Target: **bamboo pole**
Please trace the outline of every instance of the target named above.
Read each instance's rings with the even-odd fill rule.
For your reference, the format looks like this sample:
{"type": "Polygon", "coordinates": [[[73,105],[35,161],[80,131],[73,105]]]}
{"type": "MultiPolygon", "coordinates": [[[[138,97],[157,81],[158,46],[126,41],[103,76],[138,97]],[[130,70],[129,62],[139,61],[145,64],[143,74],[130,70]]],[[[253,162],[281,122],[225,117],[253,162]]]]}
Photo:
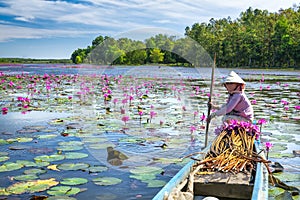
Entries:
{"type": "MultiPolygon", "coordinates": [[[[214,73],[216,62],[216,52],[214,55],[214,62],[212,68],[211,74],[211,78],[210,93],[208,102],[210,105],[212,98],[213,93],[214,77],[214,73]]],[[[205,147],[207,147],[208,143],[208,137],[209,123],[211,123],[207,120],[205,135],[205,147]]],[[[208,106],[207,118],[210,114],[211,110],[211,106],[208,106]]]]}

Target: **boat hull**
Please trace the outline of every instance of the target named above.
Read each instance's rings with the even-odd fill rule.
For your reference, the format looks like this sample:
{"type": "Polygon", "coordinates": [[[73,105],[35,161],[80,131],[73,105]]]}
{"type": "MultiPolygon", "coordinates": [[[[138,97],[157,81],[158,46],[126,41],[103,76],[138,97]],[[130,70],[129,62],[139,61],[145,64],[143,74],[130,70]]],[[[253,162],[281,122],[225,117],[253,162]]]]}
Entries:
{"type": "MultiPolygon", "coordinates": [[[[247,199],[256,200],[268,200],[268,172],[265,165],[261,163],[257,163],[254,182],[253,185],[250,181],[251,177],[242,173],[238,173],[236,176],[228,177],[223,177],[224,181],[228,181],[230,182],[209,183],[209,181],[199,181],[199,183],[197,179],[194,180],[193,191],[193,196],[214,196],[218,198],[222,197],[223,198],[247,199]],[[246,179],[243,181],[241,180],[246,179]]],[[[168,197],[177,187],[183,183],[188,182],[187,180],[192,172],[194,164],[197,162],[192,160],[184,166],[155,196],[152,200],[161,200],[168,199],[168,197]]],[[[255,141],[255,146],[256,152],[260,152],[260,145],[259,141],[255,141]]],[[[209,180],[212,175],[207,175],[209,180]]],[[[264,156],[261,151],[261,156],[265,157],[264,156]]]]}

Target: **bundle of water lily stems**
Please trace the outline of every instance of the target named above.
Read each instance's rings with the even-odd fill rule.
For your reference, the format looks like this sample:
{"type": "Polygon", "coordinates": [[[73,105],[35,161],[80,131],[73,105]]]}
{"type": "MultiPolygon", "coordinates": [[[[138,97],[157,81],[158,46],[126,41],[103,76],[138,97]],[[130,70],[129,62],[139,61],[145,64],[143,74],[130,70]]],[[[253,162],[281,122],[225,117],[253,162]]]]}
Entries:
{"type": "Polygon", "coordinates": [[[258,154],[260,153],[254,151],[254,140],[258,137],[259,131],[257,127],[249,123],[245,122],[238,122],[234,121],[226,124],[220,129],[220,132],[211,145],[210,149],[203,160],[199,161],[196,166],[202,165],[201,170],[209,171],[232,172],[230,173],[246,172],[244,173],[251,172],[255,167],[257,162],[261,162],[267,165],[268,161],[258,154]]]}

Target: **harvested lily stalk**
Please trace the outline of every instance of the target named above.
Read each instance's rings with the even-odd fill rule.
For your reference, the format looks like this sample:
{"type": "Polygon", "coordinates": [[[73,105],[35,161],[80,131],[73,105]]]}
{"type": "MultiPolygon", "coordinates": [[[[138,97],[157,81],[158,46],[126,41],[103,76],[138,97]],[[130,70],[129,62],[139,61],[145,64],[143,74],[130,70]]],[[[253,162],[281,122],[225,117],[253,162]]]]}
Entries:
{"type": "Polygon", "coordinates": [[[256,138],[256,131],[258,130],[250,129],[244,124],[235,124],[235,126],[232,125],[222,130],[220,134],[216,137],[211,146],[209,151],[206,155],[205,158],[197,163],[196,166],[203,165],[203,167],[199,170],[214,171],[226,172],[235,173],[242,172],[246,173],[250,173],[256,165],[256,162],[268,163],[268,161],[263,158],[255,152],[253,150],[254,146],[254,142],[256,138]]]}

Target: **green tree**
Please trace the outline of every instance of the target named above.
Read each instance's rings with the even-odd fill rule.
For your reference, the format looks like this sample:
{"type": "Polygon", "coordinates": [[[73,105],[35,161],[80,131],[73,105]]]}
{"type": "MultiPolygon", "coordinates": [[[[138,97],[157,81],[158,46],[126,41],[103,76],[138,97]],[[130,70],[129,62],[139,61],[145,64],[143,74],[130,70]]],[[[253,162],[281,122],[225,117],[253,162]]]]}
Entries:
{"type": "Polygon", "coordinates": [[[164,57],[164,53],[162,53],[160,49],[155,48],[150,51],[150,56],[149,56],[152,63],[159,63],[163,61],[164,57]]]}

